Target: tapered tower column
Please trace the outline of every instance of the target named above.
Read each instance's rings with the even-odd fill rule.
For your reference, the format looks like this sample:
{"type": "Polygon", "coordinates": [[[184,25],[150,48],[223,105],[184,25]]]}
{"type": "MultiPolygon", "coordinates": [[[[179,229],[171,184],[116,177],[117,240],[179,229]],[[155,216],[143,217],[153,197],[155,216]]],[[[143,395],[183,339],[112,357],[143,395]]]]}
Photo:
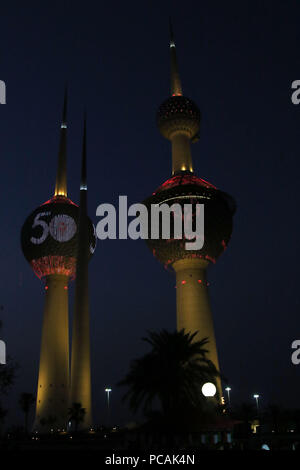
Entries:
{"type": "Polygon", "coordinates": [[[78,245],[74,310],[72,336],[71,382],[70,406],[74,403],[80,403],[85,410],[84,421],[79,425],[83,429],[88,429],[92,424],[91,380],[90,340],[89,296],[88,287],[89,238],[88,233],[87,197],[86,158],[86,121],[84,123],[81,181],[80,190],[80,201],[78,245]]]}
{"type": "Polygon", "coordinates": [[[67,421],[67,408],[69,393],[69,336],[68,313],[68,276],[62,275],[54,274],[46,277],[45,294],[45,301],[42,332],[40,360],[37,395],[36,410],[35,429],[41,429],[51,423],[56,428],[65,428],[67,421]]]}
{"type": "MultiPolygon", "coordinates": [[[[206,277],[206,270],[209,263],[201,259],[187,259],[177,260],[172,266],[176,274],[176,293],[177,315],[177,328],[179,331],[183,329],[187,332],[193,333],[198,332],[194,340],[200,340],[207,337],[209,341],[207,346],[208,352],[207,356],[219,370],[219,364],[216,343],[213,321],[208,289],[208,285],[206,277]]],[[[221,383],[218,379],[218,388],[219,396],[221,396],[221,383]]]]}

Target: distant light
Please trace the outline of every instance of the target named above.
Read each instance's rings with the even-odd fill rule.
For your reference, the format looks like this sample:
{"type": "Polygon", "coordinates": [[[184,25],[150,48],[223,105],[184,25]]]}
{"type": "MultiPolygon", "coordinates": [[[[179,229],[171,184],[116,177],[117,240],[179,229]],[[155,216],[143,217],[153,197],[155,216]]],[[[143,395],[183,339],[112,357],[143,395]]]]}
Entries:
{"type": "Polygon", "coordinates": [[[61,126],[61,128],[67,128],[67,123],[62,123],[61,126]]]}
{"type": "Polygon", "coordinates": [[[48,286],[46,284],[45,289],[46,290],[48,290],[48,286]]]}
{"type": "Polygon", "coordinates": [[[105,388],[105,392],[109,392],[108,393],[112,391],[112,389],[110,388],[105,388]]]}
{"type": "Polygon", "coordinates": [[[225,390],[227,391],[231,391],[231,388],[230,387],[226,387],[225,390]]]}
{"type": "Polygon", "coordinates": [[[258,394],[254,394],[253,397],[254,398],[256,399],[260,397],[259,396],[258,394]]]}
{"type": "Polygon", "coordinates": [[[216,391],[216,387],[213,383],[207,382],[209,383],[205,383],[202,387],[202,394],[206,397],[211,397],[215,396],[217,389],[216,391]]]}
{"type": "Polygon", "coordinates": [[[262,450],[266,450],[269,451],[270,449],[270,448],[267,444],[263,444],[261,448],[262,450]]]}
{"type": "Polygon", "coordinates": [[[200,279],[198,279],[198,283],[202,283],[202,280],[200,279]]]}
{"type": "Polygon", "coordinates": [[[175,45],[174,41],[170,41],[170,48],[174,47],[175,49],[175,45]]]}
{"type": "Polygon", "coordinates": [[[80,186],[80,190],[87,190],[87,185],[85,184],[81,184],[80,186]]]}
{"type": "Polygon", "coordinates": [[[180,283],[185,284],[186,284],[186,281],[184,280],[180,283]]]}

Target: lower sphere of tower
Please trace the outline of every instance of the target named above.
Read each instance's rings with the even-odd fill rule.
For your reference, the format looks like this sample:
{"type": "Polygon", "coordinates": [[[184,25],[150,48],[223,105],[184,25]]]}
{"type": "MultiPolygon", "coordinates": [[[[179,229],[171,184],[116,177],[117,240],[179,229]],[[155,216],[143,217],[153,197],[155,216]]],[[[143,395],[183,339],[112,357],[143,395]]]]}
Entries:
{"type": "Polygon", "coordinates": [[[172,96],[162,103],[157,113],[157,124],[160,131],[163,136],[168,139],[171,139],[173,134],[177,132],[185,132],[191,140],[195,139],[199,132],[201,115],[199,109],[193,101],[183,96],[172,96]]]}
{"type": "MultiPolygon", "coordinates": [[[[149,215],[151,204],[160,205],[166,203],[169,207],[173,204],[181,204],[183,214],[183,204],[192,204],[193,210],[193,228],[195,231],[195,222],[196,204],[204,204],[204,246],[199,250],[186,250],[185,243],[191,241],[184,238],[180,239],[174,239],[174,218],[171,214],[171,231],[169,239],[163,239],[160,226],[160,239],[150,239],[151,229],[151,220],[149,216],[149,236],[147,243],[153,254],[159,261],[165,265],[170,266],[177,260],[188,258],[195,258],[204,259],[210,262],[215,263],[217,259],[227,247],[232,231],[232,219],[235,209],[235,205],[233,199],[225,193],[217,189],[209,183],[191,174],[177,175],[171,178],[161,185],[151,197],[147,198],[144,202],[148,208],[149,215]]],[[[181,219],[182,227],[182,233],[184,234],[183,222],[181,219]]]]}
{"type": "MultiPolygon", "coordinates": [[[[36,275],[40,278],[53,274],[62,274],[71,278],[75,278],[78,239],[79,207],[66,197],[55,196],[32,212],[26,220],[22,228],[21,235],[21,243],[24,256],[31,265],[36,275]]],[[[90,258],[95,250],[96,240],[94,227],[90,219],[88,219],[89,254],[90,258]]]]}

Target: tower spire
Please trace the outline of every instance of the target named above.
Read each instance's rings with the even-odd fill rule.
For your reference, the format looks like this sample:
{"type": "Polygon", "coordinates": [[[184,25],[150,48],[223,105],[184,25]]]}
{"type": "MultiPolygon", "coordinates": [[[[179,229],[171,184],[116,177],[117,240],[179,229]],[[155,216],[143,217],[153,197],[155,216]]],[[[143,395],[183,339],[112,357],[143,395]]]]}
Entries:
{"type": "Polygon", "coordinates": [[[86,112],[84,115],[83,138],[82,155],[81,173],[81,177],[80,190],[87,190],[87,178],[86,159],[86,112]]]}
{"type": "Polygon", "coordinates": [[[176,50],[173,29],[171,19],[170,17],[169,22],[170,44],[170,48],[171,70],[171,95],[174,96],[182,96],[182,87],[178,69],[176,50]]]}
{"type": "Polygon", "coordinates": [[[67,196],[67,153],[66,155],[67,149],[67,88],[66,86],[65,91],[62,118],[60,134],[60,139],[58,159],[58,163],[56,179],[55,190],[54,195],[56,196],[60,195],[61,196],[67,196]]]}

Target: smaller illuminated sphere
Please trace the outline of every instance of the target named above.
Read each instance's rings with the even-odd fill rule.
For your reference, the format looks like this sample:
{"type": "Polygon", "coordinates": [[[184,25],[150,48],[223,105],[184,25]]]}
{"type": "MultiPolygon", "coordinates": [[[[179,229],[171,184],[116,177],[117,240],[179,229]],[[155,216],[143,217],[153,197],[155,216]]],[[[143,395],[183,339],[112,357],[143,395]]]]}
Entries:
{"type": "MultiPolygon", "coordinates": [[[[174,217],[172,213],[170,239],[163,239],[161,231],[158,239],[151,239],[151,218],[149,218],[149,237],[146,241],[148,246],[156,258],[166,266],[172,266],[174,262],[182,259],[193,258],[203,259],[211,263],[215,263],[217,259],[225,250],[229,242],[232,231],[232,221],[235,210],[235,204],[233,199],[227,194],[219,190],[210,183],[200,178],[189,172],[182,172],[168,179],[148,198],[144,202],[148,209],[148,213],[151,214],[151,205],[161,206],[163,204],[170,206],[174,204],[179,204],[184,212],[184,204],[191,204],[193,209],[193,230],[195,230],[195,220],[197,204],[204,204],[204,244],[202,248],[198,250],[187,250],[185,246],[187,240],[183,238],[177,240],[174,236],[174,217]]],[[[182,228],[182,233],[184,236],[184,226],[181,220],[182,228]]]]}
{"type": "Polygon", "coordinates": [[[203,385],[201,391],[202,389],[202,394],[206,397],[211,397],[215,396],[216,392],[216,386],[212,383],[208,382],[203,385]]]}
{"type": "Polygon", "coordinates": [[[172,138],[173,134],[180,131],[186,133],[191,140],[196,140],[200,129],[200,123],[201,117],[199,109],[193,101],[183,96],[171,96],[161,104],[157,113],[157,125],[162,135],[169,140],[172,138]]]}
{"type": "MultiPolygon", "coordinates": [[[[76,263],[78,244],[79,207],[66,197],[62,196],[55,196],[40,206],[28,216],[22,228],[21,235],[21,245],[25,257],[30,264],[36,275],[40,278],[53,274],[62,274],[75,279],[76,269],[76,263]]],[[[90,219],[88,218],[89,253],[91,257],[96,247],[96,240],[94,227],[90,219]]]]}

